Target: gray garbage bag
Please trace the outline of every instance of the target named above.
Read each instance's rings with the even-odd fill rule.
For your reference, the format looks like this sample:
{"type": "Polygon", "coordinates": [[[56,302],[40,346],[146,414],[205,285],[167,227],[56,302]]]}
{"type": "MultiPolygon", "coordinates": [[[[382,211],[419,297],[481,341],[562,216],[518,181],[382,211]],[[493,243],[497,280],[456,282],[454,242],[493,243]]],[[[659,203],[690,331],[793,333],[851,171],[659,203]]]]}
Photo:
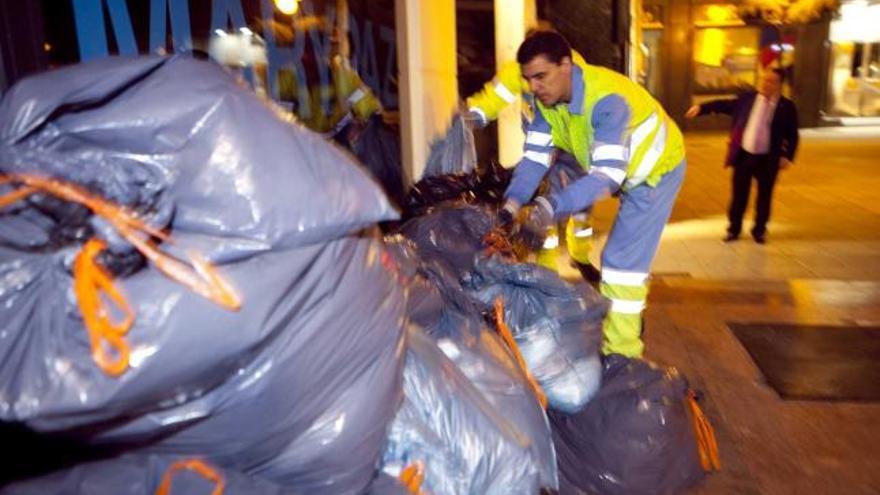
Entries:
{"type": "Polygon", "coordinates": [[[487,207],[456,203],[438,207],[421,216],[412,219],[403,224],[400,229],[400,234],[414,243],[420,259],[440,266],[457,279],[472,271],[477,257],[484,250],[483,239],[497,224],[497,220],[487,207]]]}
{"type": "MultiPolygon", "coordinates": [[[[425,390],[406,393],[406,402],[396,420],[395,454],[398,460],[416,460],[415,453],[435,460],[426,468],[426,481],[443,493],[512,493],[513,488],[527,491],[536,487],[556,488],[558,484],[555,456],[548,432],[546,417],[525,376],[500,338],[488,329],[476,305],[462,289],[455,277],[438,263],[421,259],[409,241],[397,239],[387,243],[400,272],[409,278],[404,284],[410,289],[406,312],[413,323],[423,329],[467,381],[497,413],[487,416],[495,425],[492,431],[509,432],[503,436],[475,436],[470,433],[475,426],[455,419],[465,406],[453,401],[454,397],[423,397],[451,384],[424,384],[425,390]],[[449,406],[442,410],[450,416],[425,416],[433,409],[436,413],[438,401],[447,401],[449,406]],[[450,427],[437,422],[456,420],[450,427]],[[400,437],[407,428],[412,430],[406,438],[400,437]],[[427,434],[426,429],[442,433],[427,434]],[[514,485],[505,480],[519,480],[514,485]],[[460,491],[463,486],[471,490],[460,491]]],[[[425,374],[437,368],[420,361],[420,354],[410,349],[405,373],[406,387],[418,387],[425,374]]],[[[392,460],[386,452],[386,462],[392,460]]]]}
{"type": "Polygon", "coordinates": [[[365,495],[413,495],[398,480],[398,479],[382,472],[375,478],[366,492],[365,495]]]}
{"type": "Polygon", "coordinates": [[[181,57],[113,57],[42,73],[18,82],[0,100],[0,171],[7,173],[36,173],[81,184],[108,200],[135,208],[140,212],[172,212],[167,219],[175,235],[184,232],[211,236],[211,251],[236,256],[330,240],[380,221],[398,218],[381,189],[350,156],[299,125],[284,121],[254,94],[242,88],[222,68],[211,62],[181,57]]]}
{"type": "Polygon", "coordinates": [[[90,443],[113,444],[172,454],[205,454],[210,461],[296,487],[307,493],[359,493],[368,483],[383,446],[387,425],[399,405],[404,307],[403,287],[384,269],[382,244],[367,238],[345,238],[331,243],[265,254],[222,267],[246,298],[238,313],[221,310],[148,268],[124,280],[124,286],[139,315],[127,338],[132,350],[132,368],[118,378],[105,375],[93,364],[83,325],[66,298],[70,282],[62,255],[24,255],[0,248],[0,316],[7,337],[0,339],[0,417],[23,422],[40,431],[66,430],[90,443]]]}
{"type": "Polygon", "coordinates": [[[408,333],[404,384],[405,400],[390,429],[388,446],[384,455],[384,469],[396,475],[404,466],[421,461],[425,468],[424,490],[434,495],[482,494],[489,495],[534,495],[540,492],[543,479],[529,447],[532,441],[506,411],[493,405],[453,361],[445,353],[455,353],[458,346],[450,340],[442,339],[436,343],[415,325],[408,333]]]}
{"type": "Polygon", "coordinates": [[[580,410],[598,390],[601,378],[599,351],[602,339],[602,323],[608,307],[608,301],[589,286],[577,287],[567,283],[550,270],[531,264],[506,262],[498,257],[478,259],[473,273],[463,283],[473,297],[485,304],[485,310],[490,310],[496,299],[501,298],[504,304],[504,317],[530,371],[542,387],[552,408],[572,413],[580,410]]]}
{"type": "Polygon", "coordinates": [[[449,127],[445,136],[432,143],[431,149],[423,176],[427,177],[451,174],[467,174],[475,171],[477,160],[473,132],[466,124],[461,114],[455,114],[452,119],[449,127]]]}
{"type": "Polygon", "coordinates": [[[387,426],[401,399],[404,291],[383,266],[382,245],[376,240],[343,236],[396,215],[378,185],[345,154],[312,133],[282,120],[214,64],[182,58],[113,58],[53,71],[19,82],[0,101],[0,172],[44,175],[75,183],[104,199],[129,208],[154,226],[166,228],[177,242],[161,247],[179,255],[193,249],[201,252],[240,293],[244,303],[238,313],[223,309],[162,275],[151,262],[116,279],[137,316],[126,337],[131,349],[130,369],[117,378],[104,375],[91,360],[89,343],[71,286],[70,265],[83,240],[97,233],[110,243],[110,254],[124,256],[130,249],[93,215],[64,214],[72,205],[54,203],[37,194],[0,212],[0,420],[25,422],[33,430],[63,432],[91,443],[114,444],[164,453],[208,455],[211,462],[288,484],[308,493],[360,493],[369,483],[383,446],[387,426]]]}
{"type": "MultiPolygon", "coordinates": [[[[0,495],[154,495],[160,487],[166,474],[175,462],[190,460],[165,456],[126,455],[118,458],[83,464],[41,477],[14,483],[0,490],[0,495]]],[[[223,495],[295,495],[300,492],[284,489],[270,482],[257,479],[235,471],[205,463],[211,474],[217,474],[222,481],[223,495]]],[[[172,472],[170,476],[171,484],[167,495],[185,495],[210,494],[219,485],[216,481],[189,469],[172,472]]]]}
{"type": "Polygon", "coordinates": [[[550,411],[554,443],[558,456],[560,475],[560,494],[600,494],[663,495],[681,493],[704,477],[699,460],[694,430],[687,412],[685,401],[687,385],[685,379],[673,368],[660,367],[645,361],[611,354],[605,358],[602,389],[581,411],[571,415],[560,411],[550,411]]]}

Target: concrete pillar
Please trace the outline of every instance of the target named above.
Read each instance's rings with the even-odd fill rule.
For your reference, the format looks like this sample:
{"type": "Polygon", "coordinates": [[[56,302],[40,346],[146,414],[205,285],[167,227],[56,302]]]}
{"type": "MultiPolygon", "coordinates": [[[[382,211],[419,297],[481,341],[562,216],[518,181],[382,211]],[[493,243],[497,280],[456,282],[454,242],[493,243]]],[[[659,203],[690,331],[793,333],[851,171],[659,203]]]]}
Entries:
{"type": "Polygon", "coordinates": [[[797,28],[797,41],[795,51],[794,76],[790,82],[792,89],[792,96],[798,108],[799,123],[801,127],[815,127],[821,125],[821,112],[824,108],[827,100],[829,77],[830,51],[828,45],[830,21],[826,18],[797,28]]]}
{"type": "Polygon", "coordinates": [[[395,0],[395,15],[399,76],[399,82],[402,158],[407,177],[415,183],[421,178],[428,158],[431,143],[444,135],[452,114],[458,106],[456,55],[455,0],[395,0]]]}
{"type": "MultiPolygon", "coordinates": [[[[496,67],[500,69],[505,63],[516,60],[516,52],[525,36],[526,28],[536,25],[536,11],[535,0],[494,0],[495,44],[496,67]]],[[[521,108],[522,102],[518,99],[515,103],[505,108],[500,114],[497,122],[498,128],[498,151],[500,163],[507,167],[514,166],[521,157],[524,141],[524,136],[521,125],[521,108]]]]}
{"type": "Polygon", "coordinates": [[[665,59],[662,73],[663,83],[663,104],[667,112],[678,124],[683,129],[691,129],[695,126],[713,124],[710,117],[685,121],[683,115],[691,104],[691,99],[693,80],[693,68],[692,56],[693,30],[690,17],[691,0],[669,0],[666,4],[667,9],[663,39],[663,55],[665,59]]]}

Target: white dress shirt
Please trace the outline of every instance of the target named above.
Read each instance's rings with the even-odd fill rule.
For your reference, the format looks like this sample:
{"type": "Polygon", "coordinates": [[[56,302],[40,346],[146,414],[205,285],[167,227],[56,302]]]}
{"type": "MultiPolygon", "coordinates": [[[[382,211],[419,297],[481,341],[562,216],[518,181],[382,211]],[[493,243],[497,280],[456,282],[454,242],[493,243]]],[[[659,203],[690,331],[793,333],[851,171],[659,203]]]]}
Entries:
{"type": "Polygon", "coordinates": [[[770,99],[759,93],[756,97],[751,109],[742,140],[742,148],[746,151],[752,154],[764,154],[769,153],[771,126],[772,120],[779,97],[770,99]]]}

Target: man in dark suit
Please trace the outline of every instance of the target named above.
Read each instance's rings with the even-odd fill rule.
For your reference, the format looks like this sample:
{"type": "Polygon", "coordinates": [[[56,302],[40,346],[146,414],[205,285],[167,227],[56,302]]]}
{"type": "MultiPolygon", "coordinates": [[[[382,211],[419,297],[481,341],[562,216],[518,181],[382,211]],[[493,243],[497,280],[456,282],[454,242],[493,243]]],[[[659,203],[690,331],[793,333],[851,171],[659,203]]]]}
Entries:
{"type": "Polygon", "coordinates": [[[780,68],[766,71],[763,76],[757,92],[751,91],[740,94],[737,98],[716,100],[692,106],[685,115],[689,119],[703,114],[722,113],[732,116],[729,146],[725,166],[733,166],[732,195],[728,214],[729,222],[725,243],[738,239],[750,192],[752,177],[758,182],[755,220],[751,233],[757,244],[766,243],[766,225],[770,217],[772,193],[779,170],[791,166],[798,144],[797,111],[793,102],[780,94],[785,74],[780,68]]]}

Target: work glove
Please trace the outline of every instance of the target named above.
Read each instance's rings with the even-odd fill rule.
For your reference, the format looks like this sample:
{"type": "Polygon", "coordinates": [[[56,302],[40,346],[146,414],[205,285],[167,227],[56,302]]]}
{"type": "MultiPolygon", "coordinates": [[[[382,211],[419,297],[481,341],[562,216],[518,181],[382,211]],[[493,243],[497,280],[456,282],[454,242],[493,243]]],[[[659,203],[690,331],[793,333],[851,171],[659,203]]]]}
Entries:
{"type": "Polygon", "coordinates": [[[520,208],[518,203],[514,200],[508,199],[498,212],[498,219],[499,225],[503,230],[509,234],[513,229],[515,224],[516,216],[520,208]]]}
{"type": "Polygon", "coordinates": [[[519,236],[525,245],[531,250],[536,250],[542,247],[550,229],[555,224],[553,206],[547,198],[543,197],[537,197],[532,205],[526,207],[525,218],[522,223],[519,236]]]}

